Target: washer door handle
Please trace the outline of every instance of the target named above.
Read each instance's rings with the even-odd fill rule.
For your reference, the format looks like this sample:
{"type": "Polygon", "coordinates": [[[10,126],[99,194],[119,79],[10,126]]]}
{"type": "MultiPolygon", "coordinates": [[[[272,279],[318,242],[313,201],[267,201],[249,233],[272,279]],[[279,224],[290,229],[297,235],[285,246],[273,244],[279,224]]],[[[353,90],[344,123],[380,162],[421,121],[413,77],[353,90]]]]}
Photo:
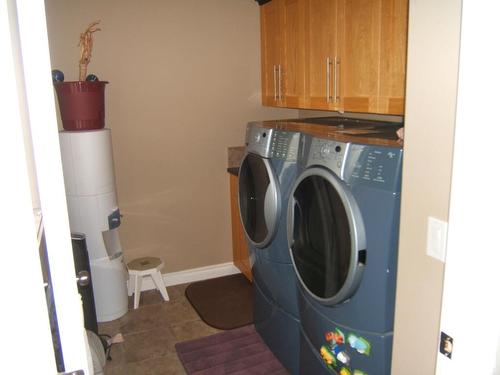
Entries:
{"type": "Polygon", "coordinates": [[[298,227],[301,220],[296,220],[302,217],[302,211],[299,203],[297,199],[293,196],[289,199],[292,199],[292,203],[290,206],[290,210],[288,214],[288,223],[287,232],[289,249],[293,246],[296,238],[298,234],[298,227]]]}
{"type": "Polygon", "coordinates": [[[274,225],[277,218],[277,214],[276,210],[277,204],[275,195],[273,191],[273,187],[269,184],[266,190],[264,201],[264,219],[267,230],[271,231],[274,225]]]}

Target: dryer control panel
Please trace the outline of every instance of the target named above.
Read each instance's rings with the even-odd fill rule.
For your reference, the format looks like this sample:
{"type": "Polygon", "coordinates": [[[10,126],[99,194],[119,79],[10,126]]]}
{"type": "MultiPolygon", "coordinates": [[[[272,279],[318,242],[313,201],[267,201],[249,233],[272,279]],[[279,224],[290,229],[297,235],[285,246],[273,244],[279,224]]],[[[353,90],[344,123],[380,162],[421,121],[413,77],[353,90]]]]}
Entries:
{"type": "Polygon", "coordinates": [[[289,161],[293,161],[297,160],[299,146],[300,134],[298,133],[275,130],[272,135],[271,148],[271,157],[275,158],[289,161]]]}

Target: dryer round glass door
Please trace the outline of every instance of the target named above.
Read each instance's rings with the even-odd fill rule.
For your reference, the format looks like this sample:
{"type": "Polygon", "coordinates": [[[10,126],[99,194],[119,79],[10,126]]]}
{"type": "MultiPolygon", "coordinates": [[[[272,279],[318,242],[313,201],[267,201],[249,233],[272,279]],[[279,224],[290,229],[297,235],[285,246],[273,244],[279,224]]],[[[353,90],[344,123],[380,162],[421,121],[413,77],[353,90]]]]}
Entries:
{"type": "Polygon", "coordinates": [[[247,238],[257,247],[265,247],[272,239],[276,231],[280,208],[280,204],[276,179],[269,160],[248,152],[241,164],[239,174],[239,201],[240,215],[247,238]]]}
{"type": "Polygon", "coordinates": [[[293,263],[299,279],[302,285],[309,294],[325,305],[333,305],[343,302],[353,295],[360,283],[366,259],[366,244],[364,227],[359,209],[356,203],[344,184],[336,176],[322,168],[310,168],[300,175],[292,190],[292,195],[289,201],[287,226],[289,244],[293,263]]]}

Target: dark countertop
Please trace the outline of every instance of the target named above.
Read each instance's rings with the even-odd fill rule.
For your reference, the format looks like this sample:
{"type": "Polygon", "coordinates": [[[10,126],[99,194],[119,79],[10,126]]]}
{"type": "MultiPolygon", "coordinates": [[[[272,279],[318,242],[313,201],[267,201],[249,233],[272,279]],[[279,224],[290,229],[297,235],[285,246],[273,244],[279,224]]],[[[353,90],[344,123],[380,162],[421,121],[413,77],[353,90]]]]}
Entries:
{"type": "MultiPolygon", "coordinates": [[[[397,147],[403,147],[403,140],[398,137],[397,131],[404,124],[379,121],[337,117],[324,117],[322,118],[311,118],[267,121],[253,122],[262,127],[267,128],[301,132],[325,139],[333,139],[346,142],[364,142],[362,143],[397,147]]],[[[229,156],[227,172],[238,177],[240,163],[245,151],[244,146],[227,148],[229,156]]]]}
{"type": "Polygon", "coordinates": [[[338,140],[344,142],[361,142],[367,144],[379,145],[397,147],[402,147],[404,141],[399,138],[396,132],[404,124],[347,118],[326,117],[323,118],[279,120],[254,122],[264,128],[267,128],[300,132],[321,138],[338,140]]]}

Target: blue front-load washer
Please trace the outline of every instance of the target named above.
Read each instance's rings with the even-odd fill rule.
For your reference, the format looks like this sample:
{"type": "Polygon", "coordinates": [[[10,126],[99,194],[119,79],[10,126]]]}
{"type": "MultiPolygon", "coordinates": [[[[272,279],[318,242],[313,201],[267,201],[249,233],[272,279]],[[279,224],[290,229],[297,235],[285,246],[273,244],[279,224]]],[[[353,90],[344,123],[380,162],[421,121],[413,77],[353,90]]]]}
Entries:
{"type": "Polygon", "coordinates": [[[300,286],[298,294],[300,309],[300,361],[299,370],[301,374],[358,374],[390,374],[396,281],[397,249],[399,225],[402,148],[336,141],[310,137],[308,143],[305,167],[292,187],[288,208],[288,239],[294,267],[300,286]]]}
{"type": "Polygon", "coordinates": [[[246,142],[246,151],[239,170],[239,203],[241,220],[245,231],[250,252],[255,295],[254,312],[254,320],[256,329],[276,356],[292,374],[298,374],[300,337],[299,332],[298,290],[296,277],[288,247],[286,223],[286,211],[290,189],[296,178],[300,167],[298,160],[303,148],[300,133],[262,127],[261,123],[256,122],[247,125],[246,142]]]}

